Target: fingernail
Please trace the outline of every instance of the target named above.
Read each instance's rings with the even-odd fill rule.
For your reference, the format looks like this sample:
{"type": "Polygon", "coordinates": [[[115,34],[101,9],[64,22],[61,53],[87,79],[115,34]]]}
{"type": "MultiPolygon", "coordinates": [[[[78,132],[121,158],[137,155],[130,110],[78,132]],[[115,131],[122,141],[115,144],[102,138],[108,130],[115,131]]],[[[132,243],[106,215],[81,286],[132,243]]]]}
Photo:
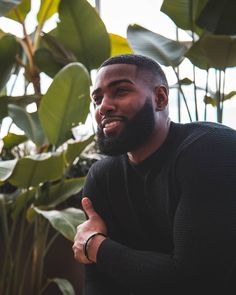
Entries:
{"type": "Polygon", "coordinates": [[[83,197],[83,203],[85,206],[89,205],[89,199],[85,197],[84,199],[83,197]]]}

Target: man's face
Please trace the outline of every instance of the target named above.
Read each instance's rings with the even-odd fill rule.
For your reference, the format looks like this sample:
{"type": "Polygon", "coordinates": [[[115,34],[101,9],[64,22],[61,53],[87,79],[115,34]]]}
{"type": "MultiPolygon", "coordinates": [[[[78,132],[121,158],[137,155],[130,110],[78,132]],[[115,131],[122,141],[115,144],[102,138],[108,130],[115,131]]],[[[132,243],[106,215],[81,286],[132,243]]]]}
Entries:
{"type": "Polygon", "coordinates": [[[144,144],[147,139],[151,136],[155,125],[155,119],[153,107],[153,89],[151,89],[150,84],[138,75],[137,74],[135,65],[117,64],[104,67],[99,71],[92,96],[93,100],[96,105],[96,118],[98,125],[98,129],[97,133],[98,139],[98,145],[102,153],[110,155],[117,155],[135,150],[140,146],[144,144]]]}

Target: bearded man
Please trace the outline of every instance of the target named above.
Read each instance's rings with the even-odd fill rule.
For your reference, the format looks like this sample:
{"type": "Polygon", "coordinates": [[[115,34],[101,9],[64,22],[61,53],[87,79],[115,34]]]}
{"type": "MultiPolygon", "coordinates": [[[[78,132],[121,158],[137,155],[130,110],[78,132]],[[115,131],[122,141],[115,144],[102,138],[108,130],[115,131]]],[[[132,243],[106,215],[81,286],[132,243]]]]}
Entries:
{"type": "Polygon", "coordinates": [[[236,131],[223,125],[207,122],[200,122],[181,124],[171,121],[168,112],[168,83],[160,66],[153,59],[133,54],[127,54],[113,57],[104,62],[99,69],[91,98],[96,106],[97,135],[99,148],[107,157],[95,163],[90,169],[83,191],[82,206],[89,219],[78,227],[73,247],[75,259],[85,265],[85,295],[107,295],[172,294],[180,292],[180,294],[229,294],[234,285],[236,253],[236,131]]]}

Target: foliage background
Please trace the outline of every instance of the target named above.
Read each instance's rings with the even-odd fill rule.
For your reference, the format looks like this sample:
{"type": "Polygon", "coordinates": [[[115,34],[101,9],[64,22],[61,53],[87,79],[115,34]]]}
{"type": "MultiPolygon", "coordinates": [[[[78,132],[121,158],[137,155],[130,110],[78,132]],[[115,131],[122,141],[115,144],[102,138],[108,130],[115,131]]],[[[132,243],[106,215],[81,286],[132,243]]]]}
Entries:
{"type": "MultiPolygon", "coordinates": [[[[100,13],[108,32],[110,32],[125,37],[127,36],[127,28],[129,24],[136,23],[148,29],[171,39],[176,39],[176,25],[167,15],[160,11],[162,0],[149,0],[145,1],[125,0],[116,1],[104,0],[100,0],[100,13]],[[132,10],[132,14],[128,12],[132,10]]],[[[236,123],[234,117],[236,110],[236,98],[234,97],[225,103],[225,107],[223,121],[226,125],[236,128],[236,123]]],[[[174,121],[178,121],[178,104],[177,91],[174,89],[171,93],[171,100],[170,111],[171,117],[174,121]]],[[[225,87],[228,94],[235,89],[234,84],[235,68],[231,68],[227,70],[227,77],[225,87]]],[[[180,67],[180,76],[182,79],[187,76],[192,79],[192,70],[189,69],[191,65],[186,58],[182,63],[180,67]]],[[[165,72],[171,85],[176,84],[176,77],[170,68],[163,66],[165,72]]],[[[205,74],[202,70],[196,69],[196,74],[199,86],[205,87],[204,82],[205,74]]],[[[216,121],[216,113],[214,107],[208,107],[208,120],[216,121]]],[[[179,36],[180,40],[189,40],[191,39],[190,35],[183,30],[179,28],[179,36]]],[[[56,15],[47,23],[44,30],[49,31],[58,19],[56,15]]],[[[200,120],[204,118],[204,108],[203,99],[202,96],[199,100],[199,104],[200,120]]],[[[182,105],[181,110],[181,121],[185,122],[189,121],[185,108],[182,105]]],[[[215,85],[213,72],[211,69],[210,82],[212,88],[214,91],[215,85]]],[[[189,101],[193,100],[192,90],[189,87],[186,91],[189,101]]],[[[3,24],[0,17],[0,24],[6,31],[10,29],[8,23],[3,24]]],[[[48,86],[48,79],[44,80],[43,86],[42,90],[45,92],[48,86]]],[[[35,25],[35,17],[30,18],[31,28],[35,25]]],[[[19,26],[11,23],[11,27],[20,32],[19,26]]],[[[95,5],[95,0],[90,0],[91,4],[95,5]]],[[[192,101],[192,106],[191,111],[194,112],[194,106],[192,101]]],[[[6,119],[6,125],[10,122],[6,119]]]]}
{"type": "MultiPolygon", "coordinates": [[[[74,294],[73,285],[63,278],[45,278],[45,259],[60,234],[72,242],[76,226],[86,218],[77,203],[70,202],[74,196],[79,196],[90,164],[101,157],[97,151],[94,142],[93,107],[90,103],[90,88],[94,73],[101,63],[111,55],[134,52],[150,56],[161,63],[169,78],[171,91],[170,97],[172,109],[171,117],[178,121],[210,120],[222,122],[228,117],[224,107],[230,102],[235,102],[235,88],[230,89],[229,82],[236,65],[236,23],[232,12],[236,7],[236,2],[232,0],[227,1],[227,6],[218,1],[208,0],[166,0],[161,3],[156,15],[152,13],[149,17],[161,27],[165,27],[165,21],[161,21],[159,8],[172,23],[175,33],[172,37],[138,23],[131,23],[126,26],[125,36],[120,36],[108,31],[95,9],[85,0],[42,0],[35,16],[36,25],[30,31],[27,26],[27,16],[30,11],[32,2],[28,0],[0,0],[0,14],[18,22],[23,34],[20,36],[0,31],[0,111],[1,129],[5,129],[5,120],[11,120],[6,133],[1,142],[0,181],[0,227],[2,239],[2,268],[0,274],[0,292],[6,295],[25,294],[46,294],[49,284],[55,283],[63,294],[74,294]],[[45,31],[47,21],[57,13],[56,27],[45,31]],[[85,139],[80,132],[84,122],[90,123],[90,132],[85,139]],[[25,269],[22,273],[22,263],[25,269]],[[18,85],[23,86],[20,90],[18,85]]],[[[121,8],[132,11],[140,5],[133,1],[133,6],[129,9],[126,1],[121,8]]],[[[146,8],[150,4],[153,0],[145,1],[146,8]]],[[[145,8],[141,14],[146,17],[145,8]]]]}

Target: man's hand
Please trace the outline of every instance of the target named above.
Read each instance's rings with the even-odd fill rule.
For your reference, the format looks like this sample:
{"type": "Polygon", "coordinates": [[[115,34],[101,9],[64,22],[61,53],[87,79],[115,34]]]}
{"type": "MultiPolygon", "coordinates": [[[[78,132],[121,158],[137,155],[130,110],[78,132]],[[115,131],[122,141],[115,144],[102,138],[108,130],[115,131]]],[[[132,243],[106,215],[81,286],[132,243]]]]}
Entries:
{"type": "Polygon", "coordinates": [[[88,256],[91,261],[88,260],[84,255],[83,250],[83,246],[86,240],[94,233],[98,232],[102,233],[106,235],[107,233],[107,228],[104,222],[100,216],[95,211],[91,202],[89,198],[86,197],[82,199],[82,206],[84,210],[88,217],[88,220],[81,224],[77,228],[77,232],[74,241],[73,250],[75,259],[81,263],[88,264],[93,263],[90,261],[96,262],[96,258],[98,249],[101,243],[104,239],[106,238],[100,235],[96,236],[89,241],[87,248],[88,252],[88,256]]]}

